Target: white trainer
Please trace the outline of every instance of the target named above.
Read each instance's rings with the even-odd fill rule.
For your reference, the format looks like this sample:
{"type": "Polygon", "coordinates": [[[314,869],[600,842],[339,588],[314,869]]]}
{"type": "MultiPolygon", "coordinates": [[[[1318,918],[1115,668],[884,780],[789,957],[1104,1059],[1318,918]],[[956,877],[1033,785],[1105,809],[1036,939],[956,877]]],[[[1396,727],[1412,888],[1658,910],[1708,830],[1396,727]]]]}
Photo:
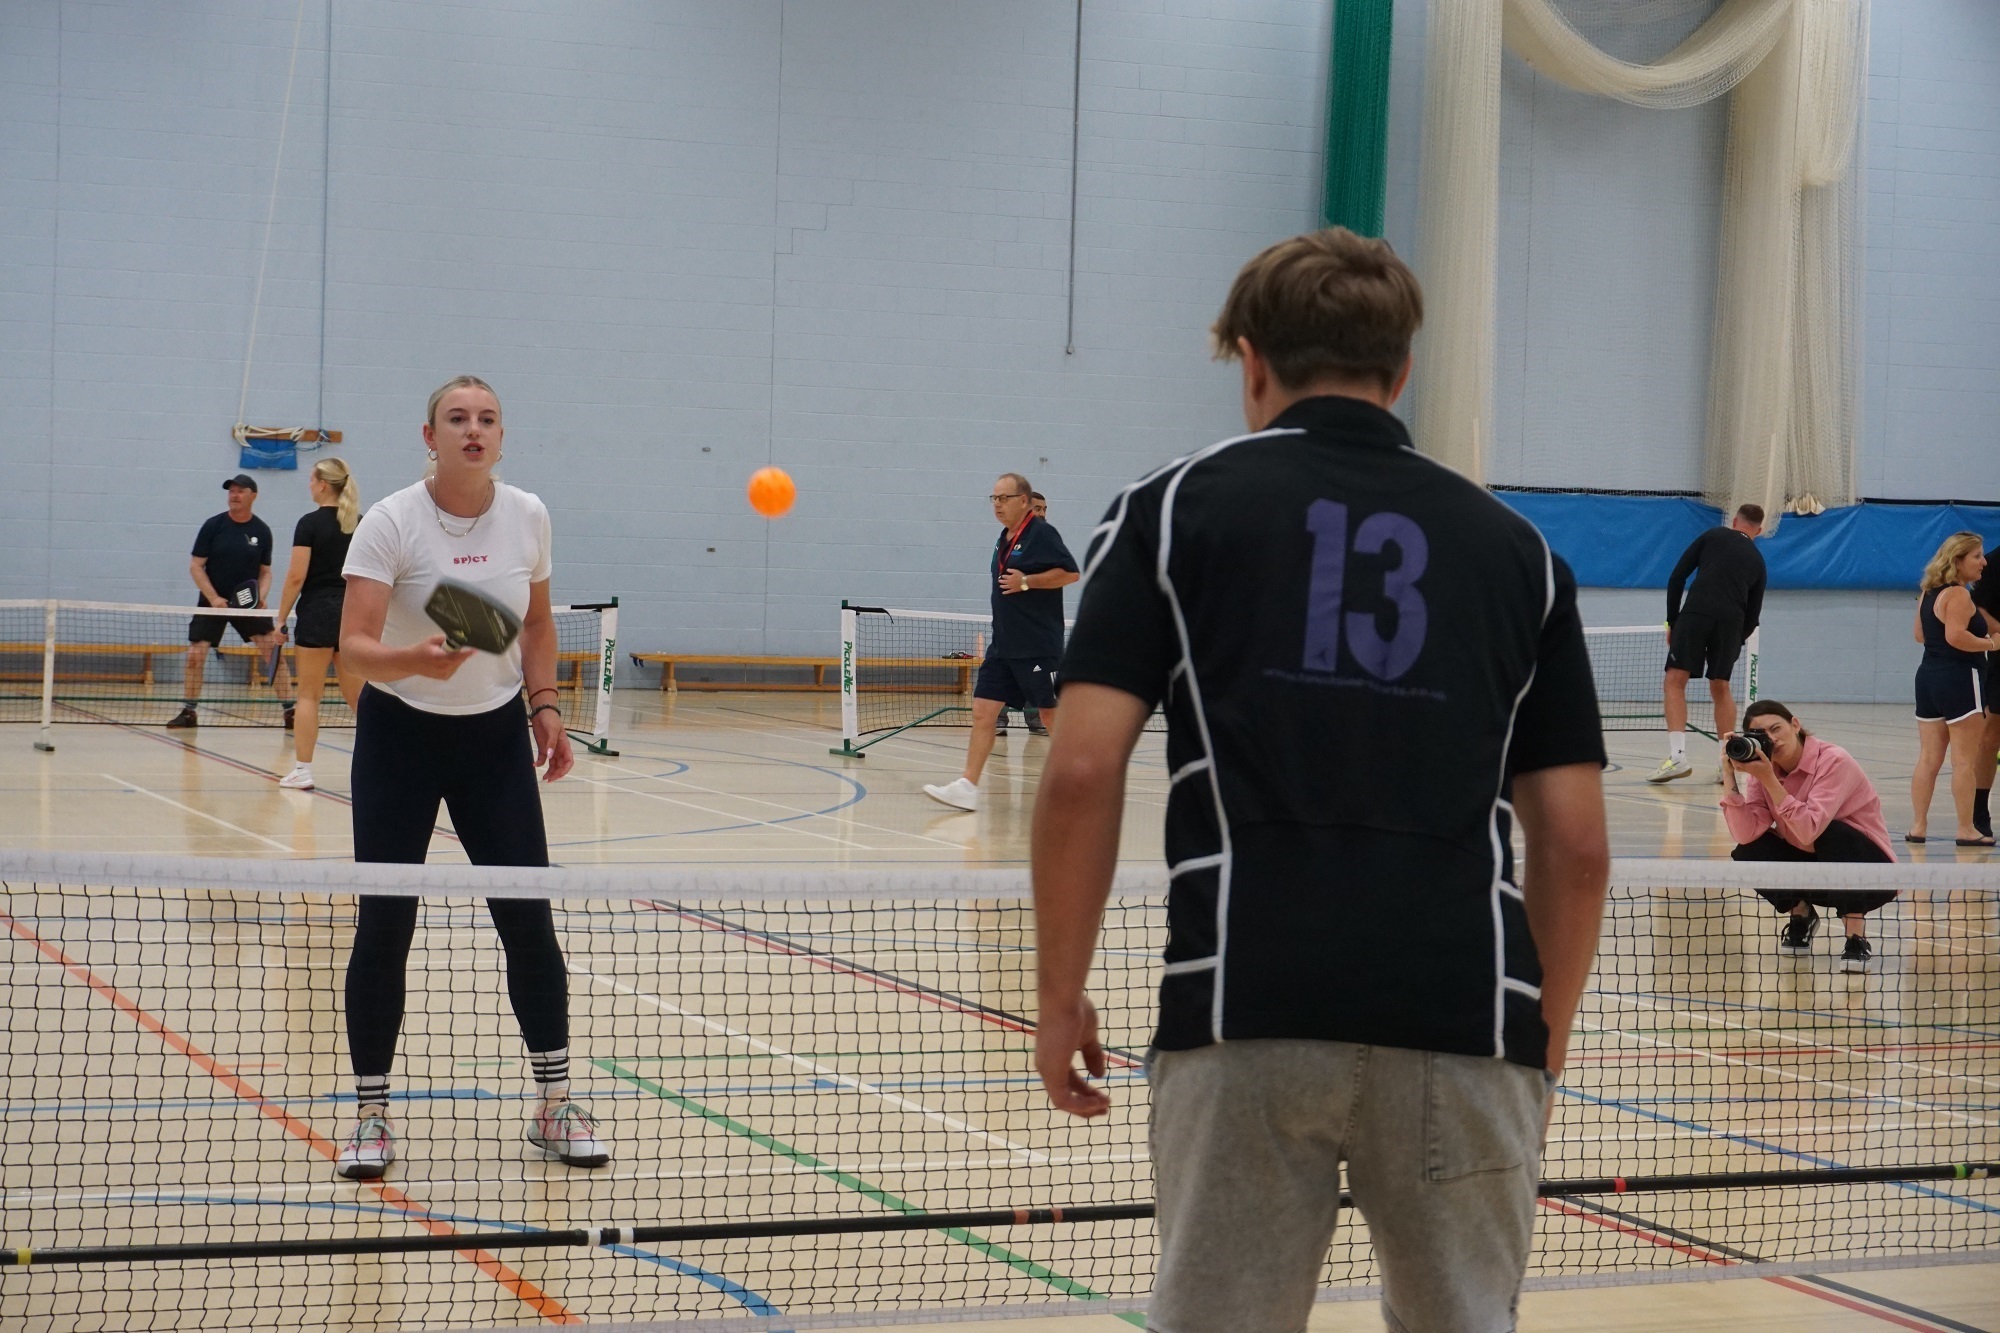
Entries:
{"type": "Polygon", "coordinates": [[[299,763],[289,772],[279,780],[278,785],[284,788],[310,790],[316,786],[310,764],[299,763]]]}
{"type": "Polygon", "coordinates": [[[598,1124],[594,1117],[574,1102],[565,1099],[554,1103],[542,1103],[531,1120],[526,1135],[527,1141],[551,1157],[573,1166],[598,1167],[609,1162],[609,1150],[598,1136],[598,1124]]]}
{"type": "Polygon", "coordinates": [[[1648,783],[1661,784],[1691,775],[1692,767],[1683,759],[1675,759],[1670,757],[1662,762],[1647,778],[1648,783]]]}
{"type": "Polygon", "coordinates": [[[979,804],[979,790],[974,784],[962,776],[950,783],[942,785],[926,784],[923,789],[928,796],[941,803],[963,811],[976,812],[979,804]]]}
{"type": "Polygon", "coordinates": [[[364,1180],[379,1179],[385,1174],[387,1166],[395,1161],[394,1136],[387,1118],[380,1114],[369,1114],[361,1118],[340,1151],[336,1165],[337,1174],[347,1179],[364,1180]]]}

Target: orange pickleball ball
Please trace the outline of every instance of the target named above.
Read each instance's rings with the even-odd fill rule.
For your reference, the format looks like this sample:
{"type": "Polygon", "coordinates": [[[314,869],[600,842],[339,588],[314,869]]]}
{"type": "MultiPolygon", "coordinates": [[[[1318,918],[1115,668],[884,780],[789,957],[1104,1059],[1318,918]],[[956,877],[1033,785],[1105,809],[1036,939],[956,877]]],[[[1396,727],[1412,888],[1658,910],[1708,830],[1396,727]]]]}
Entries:
{"type": "Polygon", "coordinates": [[[797,489],[793,480],[782,468],[767,466],[758,470],[750,477],[747,487],[747,497],[752,508],[766,518],[780,518],[791,509],[796,499],[797,489]]]}

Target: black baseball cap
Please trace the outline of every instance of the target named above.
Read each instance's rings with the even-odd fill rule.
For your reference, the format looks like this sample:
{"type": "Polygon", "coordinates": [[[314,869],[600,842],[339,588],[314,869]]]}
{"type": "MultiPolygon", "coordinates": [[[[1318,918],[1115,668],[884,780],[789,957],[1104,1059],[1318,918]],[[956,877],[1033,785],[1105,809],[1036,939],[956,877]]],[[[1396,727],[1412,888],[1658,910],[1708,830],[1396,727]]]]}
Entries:
{"type": "Polygon", "coordinates": [[[254,493],[259,492],[257,482],[247,474],[240,473],[221,483],[224,489],[240,487],[248,489],[254,493]]]}

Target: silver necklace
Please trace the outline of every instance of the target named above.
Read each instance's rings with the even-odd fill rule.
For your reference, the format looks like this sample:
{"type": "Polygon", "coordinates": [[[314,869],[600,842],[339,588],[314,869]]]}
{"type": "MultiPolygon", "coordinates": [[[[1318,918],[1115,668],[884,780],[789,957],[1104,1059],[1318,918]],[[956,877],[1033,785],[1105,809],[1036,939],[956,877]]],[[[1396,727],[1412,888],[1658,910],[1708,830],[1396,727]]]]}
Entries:
{"type": "Polygon", "coordinates": [[[454,531],[445,521],[445,516],[435,499],[434,480],[426,480],[426,491],[433,504],[434,514],[439,527],[448,537],[457,538],[468,537],[474,531],[485,514],[490,511],[497,493],[497,485],[490,485],[489,495],[486,504],[478,514],[472,517],[471,522],[461,531],[454,531]]]}

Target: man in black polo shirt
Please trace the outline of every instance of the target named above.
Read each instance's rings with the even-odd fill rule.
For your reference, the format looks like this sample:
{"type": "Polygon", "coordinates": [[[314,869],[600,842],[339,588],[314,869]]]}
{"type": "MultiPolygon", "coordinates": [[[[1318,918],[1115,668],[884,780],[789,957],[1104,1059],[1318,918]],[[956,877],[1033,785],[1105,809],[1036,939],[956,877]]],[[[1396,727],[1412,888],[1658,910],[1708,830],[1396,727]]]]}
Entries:
{"type": "Polygon", "coordinates": [[[1418,454],[1389,408],[1406,380],[1422,302],[1415,279],[1385,243],[1333,228],[1273,245],[1238,275],[1214,331],[1218,356],[1240,358],[1247,434],[1161,467],[1117,496],[1086,557],[1085,589],[1062,669],[1062,722],[1044,769],[1032,833],[1039,971],[1038,1069],[1055,1105],[1078,1116],[1101,1114],[1109,1097],[1074,1066],[1105,1067],[1085,986],[1118,849],[1127,762],[1151,708],[1164,701],[1168,720],[1168,937],[1151,1074],[1161,1259],[1148,1326],[1163,1333],[1276,1333],[1304,1328],[1336,1221],[1342,1176],[1370,1226],[1391,1330],[1509,1329],[1532,1234],[1541,1135],[1596,941],[1608,866],[1600,776],[1604,749],[1572,577],[1532,526],[1462,476],[1418,454]],[[1510,836],[1517,821],[1526,837],[1526,873],[1516,878],[1510,836]]]}
{"type": "Polygon", "coordinates": [[[972,723],[965,769],[959,778],[947,784],[925,784],[924,791],[935,800],[966,812],[978,810],[978,781],[994,744],[999,716],[1005,707],[1038,709],[1042,725],[1053,732],[1056,703],[1054,683],[1063,648],[1063,588],[1078,580],[1077,564],[1056,530],[1032,510],[1033,489],[1025,477],[1010,472],[997,479],[991,498],[994,514],[1003,526],[991,563],[992,637],[975,683],[972,723]]]}
{"type": "MultiPolygon", "coordinates": [[[[267,524],[253,514],[258,489],[254,478],[240,473],[223,483],[228,497],[226,510],[205,520],[192,547],[189,569],[199,592],[197,607],[244,609],[265,607],[271,576],[273,534],[267,524]]],[[[280,645],[270,618],[196,615],[189,623],[183,707],[166,725],[170,728],[187,728],[199,725],[198,706],[209,651],[220,647],[226,631],[233,629],[239,639],[269,651],[280,645]]],[[[277,663],[276,697],[283,702],[284,726],[291,727],[293,720],[289,673],[281,660],[277,663]]]]}
{"type": "MultiPolygon", "coordinates": [[[[1743,504],[1727,525],[1706,530],[1684,551],[1671,574],[1667,590],[1667,625],[1669,646],[1664,677],[1664,710],[1671,754],[1647,778],[1656,785],[1689,775],[1693,770],[1685,760],[1686,688],[1691,677],[1707,677],[1714,710],[1716,738],[1738,729],[1730,678],[1743,645],[1758,627],[1766,581],[1766,564],[1755,546],[1765,515],[1760,505],[1743,504]],[[1683,606],[1683,589],[1692,574],[1694,581],[1683,606]]],[[[1719,765],[1718,782],[1727,782],[1719,765]]]]}

